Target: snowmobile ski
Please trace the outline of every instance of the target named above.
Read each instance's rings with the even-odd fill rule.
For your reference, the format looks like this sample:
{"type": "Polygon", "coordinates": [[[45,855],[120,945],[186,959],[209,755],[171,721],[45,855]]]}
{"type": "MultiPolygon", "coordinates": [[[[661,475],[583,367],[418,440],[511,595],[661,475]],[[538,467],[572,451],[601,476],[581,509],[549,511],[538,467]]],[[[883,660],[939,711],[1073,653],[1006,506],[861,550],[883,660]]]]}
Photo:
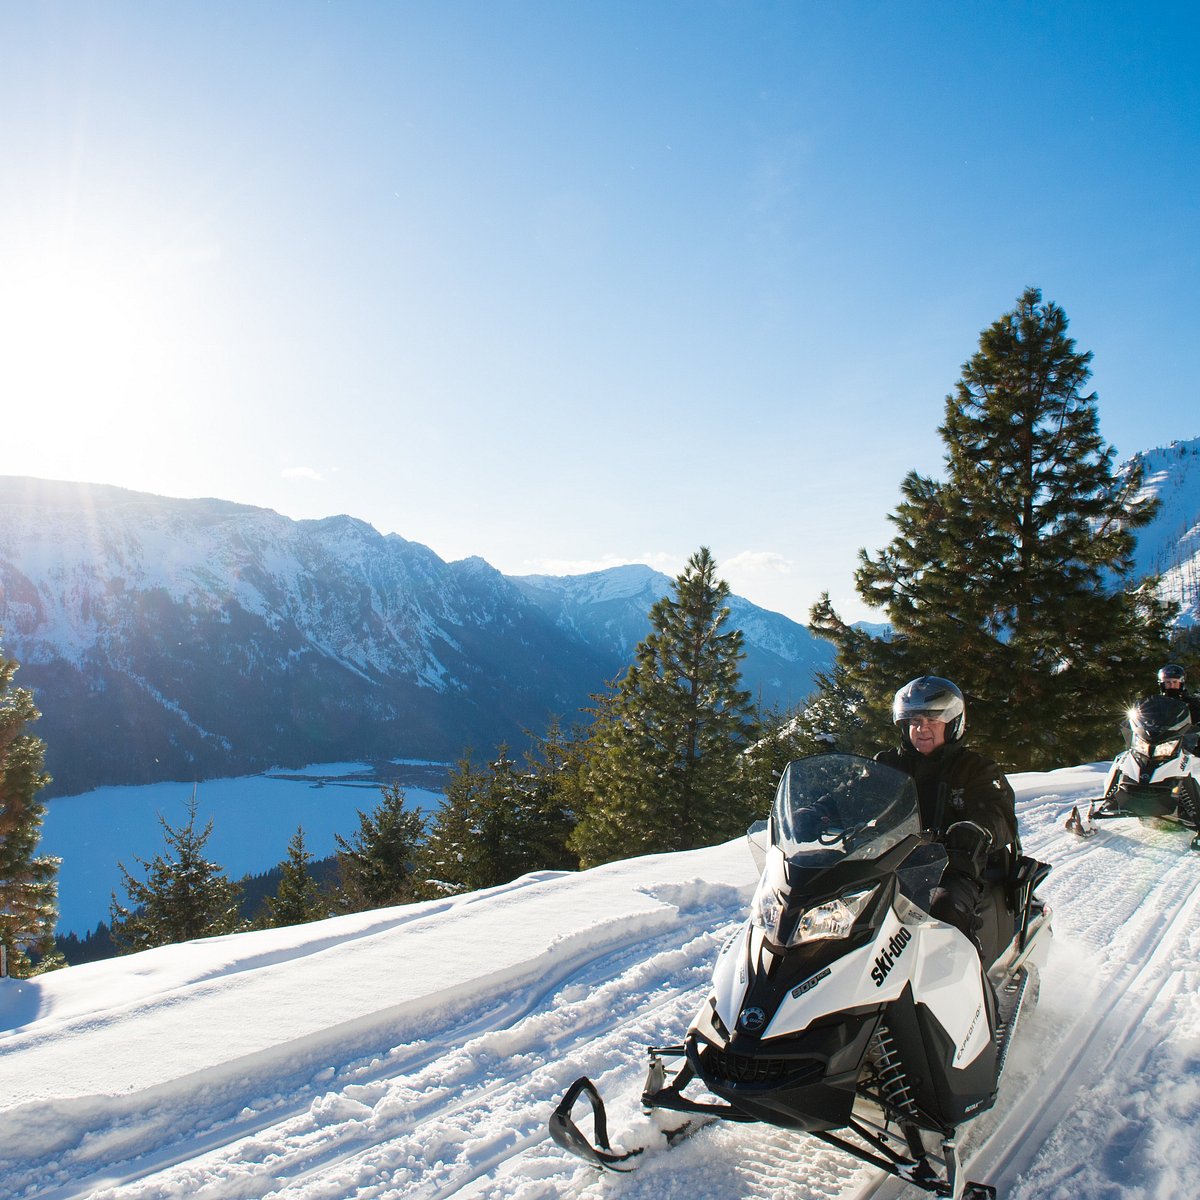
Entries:
{"type": "MultiPolygon", "coordinates": [[[[608,1137],[606,1112],[603,1100],[590,1079],[582,1076],[573,1083],[554,1110],[549,1123],[551,1139],[563,1149],[604,1170],[620,1173],[635,1170],[640,1164],[640,1159],[651,1148],[651,1144],[638,1145],[620,1152],[614,1150],[608,1137]],[[592,1112],[594,1141],[590,1141],[574,1121],[573,1111],[582,1097],[588,1101],[592,1112]]],[[[680,1125],[659,1131],[665,1139],[667,1147],[672,1147],[699,1131],[708,1121],[688,1120],[680,1125]]]]}
{"type": "Polygon", "coordinates": [[[1073,805],[1069,815],[1064,823],[1064,827],[1069,831],[1080,837],[1089,837],[1097,832],[1094,823],[1094,814],[1090,804],[1086,819],[1080,814],[1079,805],[1073,805]]]}

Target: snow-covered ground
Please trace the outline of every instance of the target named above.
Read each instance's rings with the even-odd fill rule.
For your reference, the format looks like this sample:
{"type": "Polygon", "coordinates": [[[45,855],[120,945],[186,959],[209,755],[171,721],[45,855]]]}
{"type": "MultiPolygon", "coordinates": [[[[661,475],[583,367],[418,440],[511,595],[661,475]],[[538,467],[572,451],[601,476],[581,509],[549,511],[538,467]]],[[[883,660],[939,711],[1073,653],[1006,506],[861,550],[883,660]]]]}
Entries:
{"type": "MultiPolygon", "coordinates": [[[[755,871],[744,841],[708,849],[632,860],[577,874],[540,874],[466,897],[339,918],[299,928],[212,939],[69,969],[32,981],[0,980],[0,1192],[13,1198],[368,1200],[509,1200],[575,1196],[612,1200],[898,1198],[901,1189],[812,1139],[764,1126],[711,1126],[628,1176],[601,1176],[553,1146],[545,1131],[552,1103],[578,1074],[590,1074],[608,1099],[614,1139],[649,1128],[638,1106],[645,1045],[678,1040],[705,990],[711,961],[748,902],[755,871]]],[[[1055,937],[1038,1004],[1009,1060],[997,1107],[977,1120],[967,1142],[970,1175],[997,1185],[1008,1200],[1175,1199],[1195,1195],[1200,1161],[1200,862],[1184,835],[1130,821],[1110,822],[1091,840],[1074,839],[1061,825],[1071,799],[1096,793],[1104,767],[1095,765],[1014,777],[1026,849],[1055,867],[1042,892],[1054,908],[1055,937]]]]}

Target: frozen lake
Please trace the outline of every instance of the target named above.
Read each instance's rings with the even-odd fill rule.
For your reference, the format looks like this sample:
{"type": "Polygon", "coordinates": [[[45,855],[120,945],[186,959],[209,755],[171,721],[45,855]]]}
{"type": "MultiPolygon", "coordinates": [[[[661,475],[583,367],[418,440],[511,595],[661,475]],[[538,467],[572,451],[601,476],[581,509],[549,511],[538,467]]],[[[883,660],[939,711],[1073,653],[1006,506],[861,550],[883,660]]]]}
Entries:
{"type": "Polygon", "coordinates": [[[136,859],[149,860],[166,848],[159,814],[175,828],[185,823],[194,788],[199,829],[211,818],[214,828],[205,849],[209,860],[220,865],[231,879],[267,871],[283,861],[297,826],[303,826],[307,850],[318,860],[336,851],[335,833],[350,840],[359,828],[358,811],[370,812],[379,805],[381,788],[393,779],[400,783],[411,806],[433,812],[443,797],[441,787],[448,764],[404,761],[391,764],[347,763],[319,764],[295,770],[274,770],[257,775],[217,780],[106,787],[47,801],[40,852],[63,858],[59,873],[59,932],[74,932],[82,936],[108,920],[112,892],[125,901],[119,862],[140,880],[146,876],[136,859]]]}

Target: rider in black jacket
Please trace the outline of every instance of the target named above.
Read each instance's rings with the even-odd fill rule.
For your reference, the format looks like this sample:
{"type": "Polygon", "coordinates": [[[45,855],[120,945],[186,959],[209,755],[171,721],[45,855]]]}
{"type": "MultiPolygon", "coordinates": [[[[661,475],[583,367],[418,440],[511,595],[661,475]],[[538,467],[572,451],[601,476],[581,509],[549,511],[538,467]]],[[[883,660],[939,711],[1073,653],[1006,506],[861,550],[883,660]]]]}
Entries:
{"type": "Polygon", "coordinates": [[[983,755],[966,748],[961,741],[965,724],[965,703],[960,689],[948,679],[924,675],[909,682],[894,695],[893,720],[900,732],[900,748],[877,753],[876,760],[904,771],[916,781],[923,825],[945,846],[949,861],[931,901],[931,915],[961,929],[978,948],[979,910],[985,892],[985,874],[989,865],[1006,866],[1019,847],[1013,790],[998,765],[983,755]]]}
{"type": "Polygon", "coordinates": [[[1176,664],[1167,664],[1160,669],[1157,676],[1160,693],[1180,700],[1188,706],[1194,727],[1200,728],[1200,699],[1186,689],[1186,674],[1184,668],[1176,664]]]}

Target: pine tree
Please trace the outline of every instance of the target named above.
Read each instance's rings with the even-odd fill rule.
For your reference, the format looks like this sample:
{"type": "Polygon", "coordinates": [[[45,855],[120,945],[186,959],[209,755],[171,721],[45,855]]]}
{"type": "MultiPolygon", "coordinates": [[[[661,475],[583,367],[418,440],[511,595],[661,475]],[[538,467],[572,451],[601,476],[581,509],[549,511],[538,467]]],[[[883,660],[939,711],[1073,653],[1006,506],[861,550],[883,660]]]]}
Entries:
{"type": "Polygon", "coordinates": [[[148,861],[136,858],[147,878],[138,881],[122,862],[118,864],[129,903],[123,906],[113,894],[110,910],[111,937],[122,954],[199,938],[236,932],[243,926],[238,911],[240,888],[225,876],[222,868],[205,857],[204,850],[214,828],[211,817],[202,830],[196,827],[198,801],[193,791],[184,826],[174,827],[159,813],[159,822],[164,832],[165,852],[148,861]]]}
{"type": "Polygon", "coordinates": [[[838,748],[837,739],[813,702],[809,702],[792,711],[768,711],[756,713],[752,743],[741,757],[739,777],[739,791],[753,801],[756,809],[753,819],[764,819],[769,811],[779,779],[785,766],[793,760],[820,753],[827,753],[838,748]]]}
{"type": "Polygon", "coordinates": [[[382,801],[371,814],[358,813],[360,826],[352,841],[335,834],[340,881],[339,904],[344,911],[358,911],[406,903],[419,897],[418,879],[413,870],[425,833],[426,820],[419,811],[407,811],[405,794],[397,784],[382,788],[382,801]]]}
{"type": "Polygon", "coordinates": [[[331,914],[331,904],[321,891],[307,868],[313,857],[306,849],[303,828],[299,826],[288,844],[288,856],[280,865],[281,876],[275,896],[266,899],[268,927],[286,927],[323,919],[331,914]]]}
{"type": "Polygon", "coordinates": [[[575,869],[579,862],[566,844],[575,823],[567,786],[567,767],[572,751],[556,721],[526,756],[523,767],[516,763],[503,745],[486,769],[476,769],[466,755],[452,769],[445,797],[434,818],[417,868],[430,895],[454,894],[502,884],[531,871],[575,869]]]}
{"type": "Polygon", "coordinates": [[[37,854],[45,808],[35,797],[51,780],[43,769],[45,744],[25,731],[40,715],[28,690],[11,686],[18,663],[0,657],[0,963],[10,976],[25,976],[34,971],[33,960],[38,961],[41,969],[62,964],[55,951],[54,931],[57,919],[57,875],[60,859],[37,854]]]}
{"type": "Polygon", "coordinates": [[[445,795],[433,817],[427,837],[422,846],[416,870],[421,881],[422,893],[432,896],[455,895],[484,885],[477,881],[482,878],[479,830],[479,814],[487,789],[487,774],[474,766],[469,756],[464,754],[449,773],[445,795]]]}
{"type": "Polygon", "coordinates": [[[576,870],[579,865],[578,856],[569,844],[578,819],[579,797],[579,778],[585,734],[579,729],[565,731],[558,720],[552,720],[543,736],[532,737],[532,748],[525,758],[525,819],[523,833],[524,870],[576,870]]]}
{"type": "Polygon", "coordinates": [[[911,472],[902,483],[902,500],[892,519],[898,535],[875,559],[861,551],[855,587],[867,603],[886,609],[892,635],[881,639],[845,626],[824,596],[811,611],[812,628],[836,641],[842,681],[859,706],[847,714],[861,741],[877,745],[888,724],[891,693],[908,679],[926,673],[952,677],[967,694],[971,739],[1010,768],[1038,769],[1107,755],[1124,705],[1166,651],[1171,608],[1130,579],[1135,530],[1151,518],[1154,506],[1139,496],[1140,475],[1114,473],[1113,452],[1100,438],[1096,395],[1086,391],[1092,355],[1077,351],[1064,312],[1031,287],[1014,308],[985,330],[946,407],[939,433],[947,449],[945,483],[911,472]]]}
{"type": "Polygon", "coordinates": [[[689,849],[741,833],[760,799],[747,794],[741,757],[753,734],[749,693],[740,689],[741,632],[723,629],[728,616],[728,585],[716,577],[716,565],[707,548],[700,548],[674,583],[673,593],[657,602],[650,611],[651,633],[636,647],[634,663],[611,695],[600,697],[585,753],[583,808],[570,844],[585,866],[637,853],[689,849]]]}

